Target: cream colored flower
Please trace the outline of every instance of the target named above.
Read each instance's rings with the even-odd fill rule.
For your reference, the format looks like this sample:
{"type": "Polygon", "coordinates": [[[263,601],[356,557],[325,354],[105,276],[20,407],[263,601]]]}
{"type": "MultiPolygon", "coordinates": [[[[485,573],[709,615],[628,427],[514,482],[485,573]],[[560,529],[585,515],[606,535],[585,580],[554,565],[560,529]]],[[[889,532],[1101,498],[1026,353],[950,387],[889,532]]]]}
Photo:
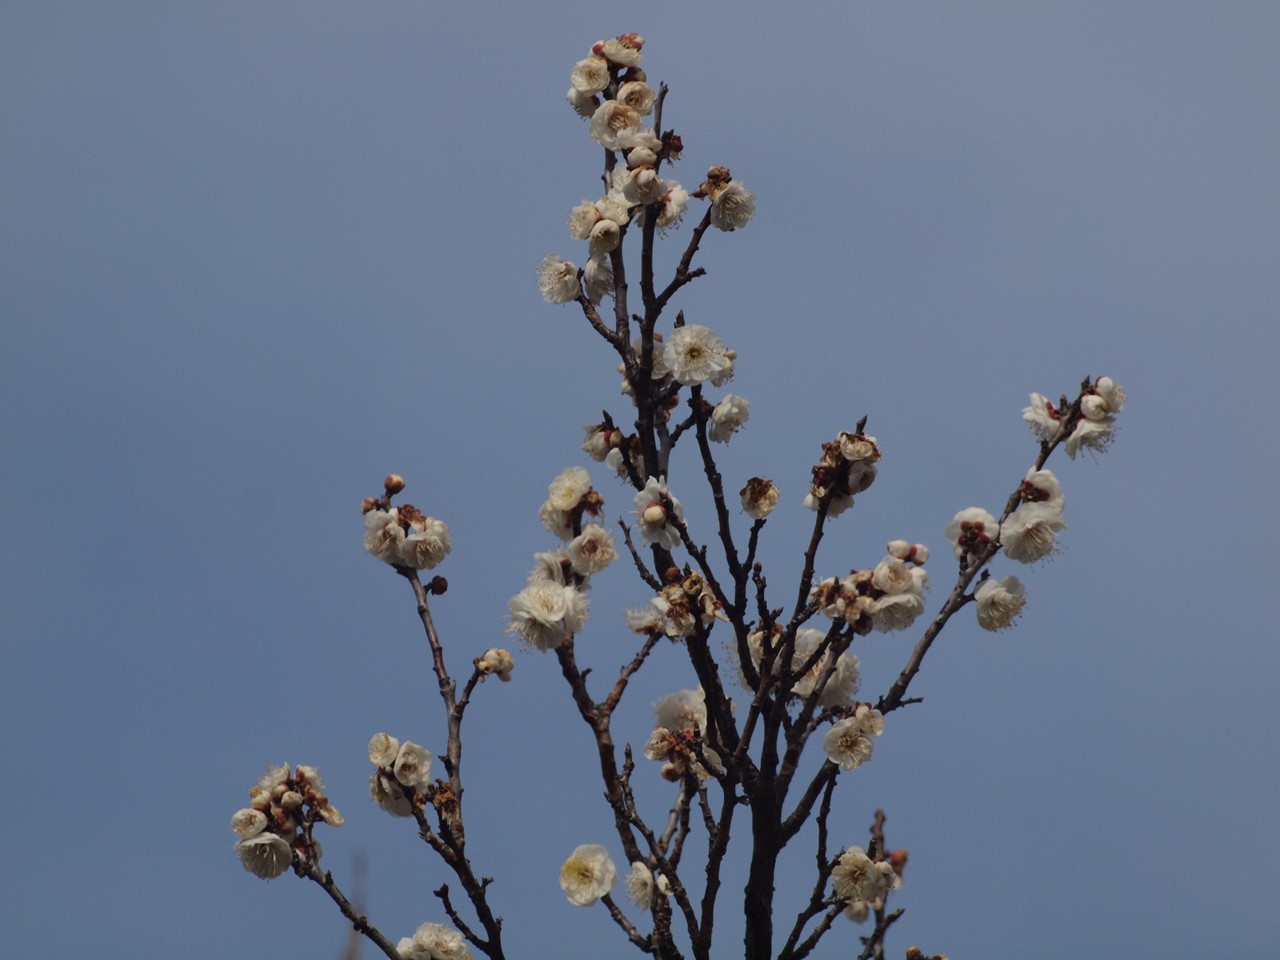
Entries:
{"type": "Polygon", "coordinates": [[[581,906],[591,905],[611,891],[616,882],[616,868],[603,846],[596,844],[585,844],[577,847],[562,866],[560,873],[560,885],[570,903],[581,906]]]}

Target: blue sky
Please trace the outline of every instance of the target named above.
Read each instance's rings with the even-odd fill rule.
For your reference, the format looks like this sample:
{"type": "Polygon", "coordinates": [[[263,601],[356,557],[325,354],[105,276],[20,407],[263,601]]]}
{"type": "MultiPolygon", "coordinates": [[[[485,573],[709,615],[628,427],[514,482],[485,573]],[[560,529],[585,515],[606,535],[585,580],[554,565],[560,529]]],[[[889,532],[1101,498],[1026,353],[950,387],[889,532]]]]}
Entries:
{"type": "MultiPolygon", "coordinates": [[[[1022,576],[1031,601],[1016,630],[993,637],[962,616],[945,632],[913,688],[926,702],[894,714],[872,762],[847,781],[837,811],[841,843],[861,843],[875,807],[887,810],[890,843],[912,850],[891,956],[911,943],[958,958],[1262,955],[1276,943],[1277,633],[1271,608],[1280,518],[1265,487],[1279,466],[1266,389],[1277,357],[1280,12],[1268,3],[652,3],[629,14],[594,6],[328,2],[82,3],[49,1],[0,7],[0,330],[0,490],[2,820],[0,955],[17,958],[338,956],[344,924],[319,891],[290,877],[263,884],[237,865],[227,821],[267,762],[318,763],[349,824],[326,838],[326,861],[341,879],[358,849],[371,857],[370,914],[393,939],[440,915],[430,891],[444,874],[407,828],[368,803],[365,743],[379,729],[441,749],[442,725],[410,594],[360,548],[359,504],[392,469],[406,475],[410,501],[450,523],[455,545],[437,615],[454,665],[500,641],[507,601],[550,539],[535,517],[550,478],[581,459],[581,424],[624,409],[611,356],[573,311],[540,302],[534,267],[551,250],[581,260],[563,225],[570,207],[598,193],[599,154],[563,100],[569,69],[595,39],[632,29],[647,36],[645,68],[672,87],[665,116],[687,145],[675,175],[692,188],[710,163],[727,164],[758,196],[759,216],[744,232],[712,236],[680,307],[740,352],[733,391],[751,400],[751,422],[723,456],[729,485],[766,471],[784,490],[763,555],[776,579],[795,577],[809,517],[799,504],[820,443],[865,415],[886,456],[877,484],[831,528],[820,569],[873,565],[888,538],[922,540],[944,557],[943,526],[963,506],[999,507],[1035,455],[1019,414],[1030,390],[1057,396],[1088,375],[1113,375],[1131,396],[1115,446],[1099,460],[1053,463],[1067,495],[1063,552],[1022,576]]],[[[555,872],[573,847],[612,836],[580,727],[552,659],[522,654],[512,685],[487,684],[467,721],[471,852],[520,957],[623,956],[629,951],[603,912],[566,905],[555,872]]],[[[606,677],[631,654],[619,612],[647,595],[622,566],[599,578],[583,654],[606,677]]],[[[646,669],[618,723],[638,745],[648,733],[652,700],[693,682],[670,649],[646,669]]],[[[866,693],[885,690],[915,637],[876,634],[860,649],[866,693]]],[[[806,896],[808,849],[784,863],[779,896],[806,896]]],[[[709,515],[687,468],[671,478],[695,526],[709,515]]],[[[736,881],[726,884],[722,956],[737,950],[736,881]]],[[[613,519],[630,507],[628,493],[593,465],[613,519]]],[[[843,925],[821,956],[846,956],[857,930],[843,925]]],[[[656,776],[643,795],[657,812],[669,801],[656,776]]]]}

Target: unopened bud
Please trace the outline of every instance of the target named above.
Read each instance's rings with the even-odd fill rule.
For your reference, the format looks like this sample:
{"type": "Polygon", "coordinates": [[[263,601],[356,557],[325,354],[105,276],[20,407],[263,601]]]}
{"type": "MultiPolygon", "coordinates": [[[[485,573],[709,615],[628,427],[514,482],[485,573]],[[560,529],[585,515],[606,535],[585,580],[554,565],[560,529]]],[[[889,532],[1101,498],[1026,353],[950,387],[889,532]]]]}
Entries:
{"type": "Polygon", "coordinates": [[[641,515],[642,521],[647,524],[653,526],[665,525],[666,515],[666,509],[660,504],[651,504],[644,509],[641,515]]]}
{"type": "Polygon", "coordinates": [[[661,768],[660,773],[663,779],[672,782],[678,782],[682,779],[682,775],[674,763],[669,762],[665,762],[661,768]]]}
{"type": "Polygon", "coordinates": [[[291,810],[299,809],[303,803],[303,797],[298,791],[287,791],[280,799],[280,805],[286,809],[291,810]]]}
{"type": "Polygon", "coordinates": [[[361,511],[363,515],[381,507],[381,501],[377,498],[367,497],[362,500],[361,511]]]}
{"type": "Polygon", "coordinates": [[[384,488],[388,496],[400,493],[405,487],[405,481],[399,474],[390,474],[384,480],[384,488]]]}
{"type": "Polygon", "coordinates": [[[448,585],[447,579],[442,576],[436,575],[427,586],[427,589],[430,594],[438,596],[447,593],[448,585]]]}

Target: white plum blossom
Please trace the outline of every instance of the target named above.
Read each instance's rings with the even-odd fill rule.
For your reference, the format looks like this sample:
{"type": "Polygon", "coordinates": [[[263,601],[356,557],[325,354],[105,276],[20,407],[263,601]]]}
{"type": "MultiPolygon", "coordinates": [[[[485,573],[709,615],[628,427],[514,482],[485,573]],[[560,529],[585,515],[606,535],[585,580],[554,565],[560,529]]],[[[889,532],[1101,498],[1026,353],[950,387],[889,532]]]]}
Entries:
{"type": "Polygon", "coordinates": [[[621,241],[621,230],[619,224],[613,220],[607,219],[600,219],[593,227],[589,236],[589,252],[591,257],[597,257],[611,252],[617,248],[621,241]]]}
{"type": "Polygon", "coordinates": [[[569,234],[572,239],[581,241],[589,239],[592,230],[601,217],[597,204],[585,199],[570,211],[568,218],[569,234]]]}
{"type": "Polygon", "coordinates": [[[402,938],[398,943],[396,949],[402,960],[471,960],[471,953],[462,934],[458,931],[445,925],[436,923],[425,923],[419,927],[411,938],[402,938]]]}
{"type": "Polygon", "coordinates": [[[578,62],[571,71],[571,83],[574,90],[585,95],[593,95],[602,92],[610,81],[608,61],[598,56],[590,56],[578,62]]]}
{"type": "Polygon", "coordinates": [[[703,691],[699,688],[677,691],[662,698],[654,704],[655,717],[659,726],[675,731],[697,729],[701,732],[705,732],[707,723],[707,710],[703,691]]]}
{"type": "Polygon", "coordinates": [[[364,544],[366,551],[376,558],[390,564],[400,564],[400,546],[406,536],[395,507],[388,510],[374,509],[364,514],[364,523],[365,529],[364,544]]]}
{"type": "Polygon", "coordinates": [[[615,100],[606,100],[594,112],[590,121],[590,137],[607,150],[618,150],[623,148],[619,140],[620,135],[632,134],[642,129],[641,115],[636,109],[615,100]]]}
{"type": "MultiPolygon", "coordinates": [[[[393,816],[402,817],[412,816],[413,808],[412,802],[405,790],[393,777],[376,770],[370,779],[370,795],[374,802],[382,809],[393,816]]],[[[413,791],[407,791],[411,795],[413,791]]]]}
{"type": "Polygon", "coordinates": [[[510,623],[505,632],[519,634],[530,646],[542,651],[557,648],[569,635],[579,631],[586,618],[586,599],[574,586],[560,584],[550,580],[532,581],[508,603],[510,623]]]}
{"type": "Polygon", "coordinates": [[[859,704],[853,715],[836,722],[824,737],[823,746],[824,753],[828,760],[843,770],[854,769],[869,760],[873,752],[874,744],[871,738],[880,736],[884,725],[883,718],[879,711],[871,708],[866,704],[859,704]]]}
{"type": "Polygon", "coordinates": [[[1052,441],[1057,435],[1061,428],[1061,413],[1047,397],[1033,391],[1030,395],[1030,405],[1023,410],[1022,417],[1029,425],[1032,432],[1041,440],[1052,441]]]}
{"type": "Polygon", "coordinates": [[[600,572],[611,564],[616,557],[616,552],[612,536],[600,524],[589,524],[582,529],[582,533],[568,544],[566,552],[573,569],[581,576],[588,576],[600,572]]]}
{"type": "Polygon", "coordinates": [[[642,634],[659,633],[663,632],[663,620],[659,613],[653,606],[643,608],[626,610],[624,614],[629,631],[642,634]]]}
{"type": "Polygon", "coordinates": [[[720,375],[731,363],[724,344],[714,332],[705,326],[690,324],[675,329],[664,348],[665,360],[676,380],[685,385],[699,384],[720,375]]]}
{"type": "Polygon", "coordinates": [[[708,437],[712,442],[728,443],[731,436],[745,424],[749,418],[749,400],[730,394],[724,397],[712,410],[708,431],[708,437]]]}
{"type": "Polygon", "coordinates": [[[380,732],[374,735],[371,739],[368,746],[368,755],[370,762],[379,767],[389,767],[393,764],[400,749],[400,740],[384,732],[380,732]]]}
{"type": "Polygon", "coordinates": [[[1102,453],[1108,448],[1113,438],[1112,429],[1113,425],[1109,420],[1097,421],[1084,418],[1077,422],[1065,445],[1068,456],[1073,459],[1082,448],[1102,453]]]}
{"type": "Polygon", "coordinates": [[[659,874],[655,881],[653,873],[645,863],[638,861],[631,863],[631,871],[626,880],[627,894],[642,911],[650,909],[655,891],[663,897],[670,894],[670,886],[665,877],[659,874]]]}
{"type": "Polygon", "coordinates": [[[566,100],[581,119],[588,120],[593,116],[600,103],[599,98],[595,95],[583,93],[571,85],[566,94],[566,100]]]}
{"type": "Polygon", "coordinates": [[[655,92],[650,85],[642,81],[629,81],[619,86],[616,97],[618,101],[630,107],[643,116],[647,116],[652,112],[655,101],[655,92]]]}
{"type": "Polygon", "coordinates": [[[611,891],[616,882],[616,868],[603,846],[596,844],[585,844],[577,847],[561,867],[560,874],[560,884],[569,902],[579,906],[589,906],[611,891]]]}
{"type": "Polygon", "coordinates": [[[632,204],[645,206],[656,201],[665,191],[665,183],[658,175],[655,169],[651,166],[638,166],[627,179],[623,192],[624,197],[632,204]]]}
{"type": "Polygon", "coordinates": [[[1061,506],[1048,502],[1024,502],[1000,526],[1001,544],[1005,554],[1011,559],[1024,563],[1033,563],[1050,555],[1056,548],[1055,534],[1066,527],[1062,514],[1061,506]]]}
{"type": "Polygon", "coordinates": [[[592,48],[592,52],[604,56],[611,62],[620,66],[633,67],[637,66],[642,58],[642,50],[644,43],[644,38],[636,33],[628,33],[617,37],[597,42],[592,48]]]}
{"type": "Polygon", "coordinates": [[[733,180],[717,190],[712,201],[710,216],[710,224],[723,231],[732,231],[745,226],[754,216],[756,211],[755,196],[751,191],[745,189],[740,180],[733,180]]]}
{"type": "Polygon", "coordinates": [[[587,298],[593,304],[600,304],[605,297],[614,295],[614,279],[610,259],[606,256],[602,255],[589,258],[583,272],[583,284],[587,298]]]}
{"type": "Polygon", "coordinates": [[[407,740],[401,745],[391,766],[393,775],[400,784],[406,787],[417,788],[426,787],[430,782],[429,774],[433,755],[425,747],[407,740]]]}
{"type": "Polygon", "coordinates": [[[578,268],[572,263],[564,260],[555,254],[549,254],[538,266],[538,288],[545,301],[554,304],[563,304],[573,302],[579,296],[580,288],[578,277],[578,268]]]}
{"type": "Polygon", "coordinates": [[[881,898],[887,891],[887,885],[884,873],[876,862],[871,860],[861,847],[853,846],[844,851],[833,868],[831,874],[833,890],[838,897],[869,903],[881,898]]]}
{"type": "Polygon", "coordinates": [[[945,529],[944,535],[951,544],[957,558],[964,561],[967,554],[975,553],[997,537],[1000,528],[993,516],[982,508],[972,507],[959,511],[945,529]]]}
{"type": "Polygon", "coordinates": [[[539,518],[548,531],[565,541],[572,540],[573,534],[572,518],[568,511],[556,509],[549,500],[543,503],[539,509],[539,518]]]}
{"type": "Polygon", "coordinates": [[[740,498],[743,509],[752,520],[761,520],[767,517],[776,506],[780,498],[780,492],[774,483],[768,479],[753,477],[740,492],[740,498]]]}
{"type": "Polygon", "coordinates": [[[1097,393],[1105,402],[1109,413],[1113,415],[1121,413],[1127,398],[1126,392],[1110,377],[1102,376],[1096,381],[1095,386],[1097,393]]]}
{"type": "Polygon", "coordinates": [[[869,611],[874,628],[880,632],[890,632],[908,628],[924,611],[924,603],[918,593],[909,592],[896,594],[887,594],[871,602],[869,611]]]}
{"type": "Polygon", "coordinates": [[[658,198],[663,205],[657,216],[656,225],[659,231],[664,231],[678,224],[682,219],[687,209],[689,195],[687,190],[676,181],[664,181],[666,189],[658,198]]]}
{"type": "Polygon", "coordinates": [[[1060,483],[1052,471],[1045,469],[1036,470],[1033,466],[1028,472],[1022,486],[1022,494],[1024,499],[1029,501],[1046,503],[1061,510],[1066,501],[1060,483]]]}
{"type": "Polygon", "coordinates": [[[448,528],[444,522],[429,516],[419,516],[409,523],[409,531],[399,543],[399,564],[415,569],[431,569],[437,566],[451,550],[451,538],[448,528]]]}
{"type": "Polygon", "coordinates": [[[514,661],[509,651],[501,648],[489,648],[476,662],[477,669],[482,676],[497,675],[501,681],[509,683],[514,666],[514,661]]]}
{"type": "Polygon", "coordinates": [[[988,631],[999,631],[1012,625],[1023,608],[1025,601],[1025,587],[1015,576],[1007,576],[999,580],[992,578],[982,581],[974,592],[977,619],[980,626],[988,631]]]}
{"type": "Polygon", "coordinates": [[[263,879],[271,879],[279,876],[288,870],[292,862],[292,850],[287,840],[277,834],[264,832],[239,841],[235,845],[236,853],[244,869],[263,879]]]}
{"type": "Polygon", "coordinates": [[[591,479],[587,470],[579,466],[572,466],[564,470],[552,480],[548,487],[549,494],[548,501],[555,510],[572,511],[591,490],[591,479]]]}
{"type": "Polygon", "coordinates": [[[248,839],[262,833],[268,825],[268,818],[261,810],[250,808],[238,810],[233,816],[231,822],[231,829],[242,839],[248,839]]]}
{"type": "Polygon", "coordinates": [[[675,549],[680,543],[680,535],[674,523],[668,521],[672,519],[682,524],[684,520],[683,510],[679,501],[671,495],[663,479],[649,477],[644,488],[636,494],[634,501],[639,529],[645,542],[658,544],[668,550],[675,549]]]}

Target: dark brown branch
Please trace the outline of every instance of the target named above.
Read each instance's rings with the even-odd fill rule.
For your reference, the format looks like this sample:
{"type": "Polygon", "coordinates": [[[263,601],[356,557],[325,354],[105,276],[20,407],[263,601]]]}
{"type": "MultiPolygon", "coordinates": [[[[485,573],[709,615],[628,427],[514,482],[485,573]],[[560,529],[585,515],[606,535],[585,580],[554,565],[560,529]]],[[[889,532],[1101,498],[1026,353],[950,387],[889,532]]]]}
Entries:
{"type": "Polygon", "coordinates": [[[334,882],[331,873],[326,871],[322,872],[316,862],[309,858],[303,858],[295,854],[293,862],[295,871],[319,885],[337,906],[344,917],[351,923],[353,928],[368,939],[386,956],[392,960],[400,960],[400,956],[394,945],[376,928],[369,923],[367,918],[354,907],[334,882]]]}

